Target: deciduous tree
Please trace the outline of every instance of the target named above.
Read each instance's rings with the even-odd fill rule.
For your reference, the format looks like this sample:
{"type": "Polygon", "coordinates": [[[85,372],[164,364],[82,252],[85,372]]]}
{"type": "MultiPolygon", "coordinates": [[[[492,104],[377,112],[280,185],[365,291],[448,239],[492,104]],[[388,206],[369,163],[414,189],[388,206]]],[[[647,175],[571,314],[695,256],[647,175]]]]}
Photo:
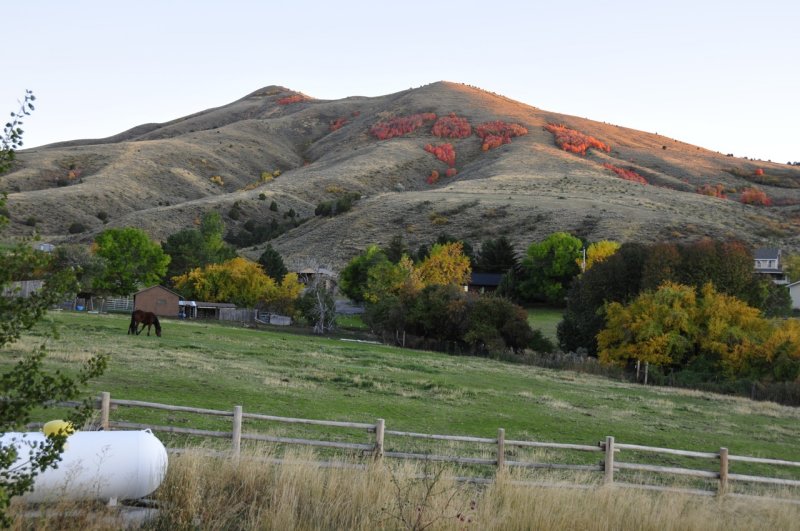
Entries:
{"type": "Polygon", "coordinates": [[[109,229],[102,232],[95,239],[94,253],[104,261],[104,271],[94,279],[93,288],[112,294],[126,296],[136,291],[141,287],[160,282],[166,273],[170,258],[157,243],[153,242],[142,230],[130,227],[109,229]]]}
{"type": "Polygon", "coordinates": [[[580,273],[580,269],[576,261],[581,254],[582,244],[581,240],[567,233],[559,232],[552,234],[541,242],[531,244],[527,250],[527,254],[522,263],[523,273],[520,289],[522,296],[529,300],[544,300],[557,304],[563,304],[567,289],[574,278],[580,273]]]}

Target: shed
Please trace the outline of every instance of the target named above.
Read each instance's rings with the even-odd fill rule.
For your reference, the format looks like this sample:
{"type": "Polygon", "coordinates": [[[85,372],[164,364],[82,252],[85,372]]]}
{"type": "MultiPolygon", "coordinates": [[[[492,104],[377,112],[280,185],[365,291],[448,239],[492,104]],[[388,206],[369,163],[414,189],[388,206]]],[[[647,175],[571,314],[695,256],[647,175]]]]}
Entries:
{"type": "Polygon", "coordinates": [[[792,283],[787,286],[789,290],[791,301],[792,309],[800,309],[800,281],[795,281],[797,282],[792,283]]]}
{"type": "Polygon", "coordinates": [[[181,298],[179,294],[161,285],[157,285],[142,290],[134,294],[134,309],[152,312],[161,317],[171,317],[178,318],[180,309],[179,304],[181,298]]]}
{"type": "Polygon", "coordinates": [[[236,310],[236,305],[231,303],[224,303],[210,302],[196,301],[196,317],[201,319],[232,320],[227,317],[236,310]]]}

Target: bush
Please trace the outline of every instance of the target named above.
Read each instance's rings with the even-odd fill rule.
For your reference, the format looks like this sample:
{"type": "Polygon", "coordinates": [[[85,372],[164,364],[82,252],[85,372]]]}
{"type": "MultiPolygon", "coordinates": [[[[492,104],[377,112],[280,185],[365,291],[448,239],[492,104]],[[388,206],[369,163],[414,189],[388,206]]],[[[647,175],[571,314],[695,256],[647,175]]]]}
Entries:
{"type": "Polygon", "coordinates": [[[429,185],[433,185],[437,183],[439,180],[440,176],[438,171],[436,170],[432,170],[426,181],[429,185]]]}
{"type": "Polygon", "coordinates": [[[727,199],[724,185],[720,184],[714,185],[706,184],[697,188],[696,191],[698,194],[705,195],[711,197],[715,197],[721,199],[727,199]]]}
{"type": "Polygon", "coordinates": [[[99,211],[96,215],[96,217],[102,221],[105,224],[108,220],[109,216],[107,212],[103,211],[99,211]]]}
{"type": "Polygon", "coordinates": [[[78,234],[86,231],[87,227],[81,223],[77,222],[74,222],[69,226],[68,231],[71,234],[78,234]]]}
{"type": "Polygon", "coordinates": [[[309,101],[310,99],[309,97],[302,94],[292,94],[294,95],[287,96],[277,100],[277,104],[282,105],[287,105],[309,101]]]}
{"type": "Polygon", "coordinates": [[[466,138],[472,134],[472,128],[466,118],[458,117],[454,112],[446,116],[439,117],[433,126],[431,132],[433,135],[445,138],[457,138],[455,139],[466,138]]]}
{"type": "Polygon", "coordinates": [[[380,140],[384,140],[405,135],[414,131],[423,125],[427,121],[431,121],[436,119],[436,113],[422,113],[413,115],[406,117],[398,117],[388,120],[379,122],[372,126],[370,130],[371,134],[380,140]]]}
{"type": "Polygon", "coordinates": [[[621,168],[613,165],[609,163],[603,163],[602,165],[603,167],[612,171],[620,177],[620,178],[625,180],[642,184],[649,184],[645,178],[636,172],[632,170],[621,168]]]}
{"type": "Polygon", "coordinates": [[[770,206],[772,203],[770,199],[764,191],[754,188],[747,188],[741,192],[740,202],[744,204],[760,206],[770,206]]]}
{"type": "Polygon", "coordinates": [[[336,199],[322,202],[320,202],[315,209],[315,215],[322,216],[332,216],[349,211],[352,207],[353,202],[359,200],[362,196],[356,192],[349,192],[336,199]]]}
{"type": "MultiPolygon", "coordinates": [[[[266,200],[267,197],[265,193],[264,194],[263,192],[259,194],[258,199],[262,201],[266,200]]],[[[274,201],[273,202],[274,204],[274,201]]]]}
{"type": "Polygon", "coordinates": [[[331,122],[329,128],[330,131],[333,132],[338,130],[348,123],[346,122],[348,122],[347,118],[341,117],[340,117],[331,122]]]}
{"type": "Polygon", "coordinates": [[[569,128],[562,124],[549,123],[543,128],[554,135],[555,143],[561,148],[566,151],[584,155],[588,149],[592,148],[607,152],[610,152],[610,146],[593,137],[569,128]]]}
{"type": "Polygon", "coordinates": [[[28,216],[23,223],[28,226],[34,227],[38,224],[38,219],[34,216],[28,216]]]}
{"type": "Polygon", "coordinates": [[[215,175],[210,178],[211,182],[220,186],[224,186],[224,181],[222,177],[218,175],[215,175]]]}
{"type": "Polygon", "coordinates": [[[276,202],[276,201],[273,200],[270,204],[269,209],[271,211],[278,211],[278,206],[276,202]]]}
{"type": "Polygon", "coordinates": [[[525,127],[519,124],[511,124],[501,121],[493,121],[480,124],[475,127],[475,132],[483,141],[482,150],[486,151],[493,149],[502,145],[511,143],[511,138],[519,136],[527,135],[528,131],[525,127]]]}
{"type": "Polygon", "coordinates": [[[455,167],[455,161],[456,153],[451,143],[437,145],[427,144],[424,148],[424,150],[435,155],[437,158],[451,167],[455,167]]]}

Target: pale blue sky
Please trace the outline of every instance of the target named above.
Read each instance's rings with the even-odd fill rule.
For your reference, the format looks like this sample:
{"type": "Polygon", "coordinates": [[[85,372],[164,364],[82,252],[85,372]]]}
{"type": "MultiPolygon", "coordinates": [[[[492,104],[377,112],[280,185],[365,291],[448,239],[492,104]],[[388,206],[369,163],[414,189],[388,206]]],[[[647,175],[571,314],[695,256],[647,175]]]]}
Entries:
{"type": "Polygon", "coordinates": [[[69,139],[105,137],[146,122],[162,122],[230,102],[266,85],[282,85],[321,99],[383,95],[441,80],[469,83],[540,108],[658,133],[721,152],[782,162],[800,160],[800,4],[797,0],[727,1],[505,1],[309,1],[178,1],[12,0],[2,7],[4,50],[0,110],[12,111],[26,88],[36,92],[38,106],[25,125],[25,147],[69,139]]]}

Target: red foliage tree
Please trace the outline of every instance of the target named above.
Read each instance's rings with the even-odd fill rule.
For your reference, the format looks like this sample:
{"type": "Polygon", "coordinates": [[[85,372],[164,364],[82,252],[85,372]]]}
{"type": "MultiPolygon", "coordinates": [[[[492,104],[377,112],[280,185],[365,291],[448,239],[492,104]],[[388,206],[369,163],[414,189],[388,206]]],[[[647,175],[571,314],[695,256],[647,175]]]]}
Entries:
{"type": "Polygon", "coordinates": [[[708,196],[723,199],[728,199],[724,192],[724,186],[721,184],[714,185],[706,184],[697,188],[697,193],[708,196]]]}
{"type": "Polygon", "coordinates": [[[740,198],[740,202],[744,204],[760,206],[769,206],[773,203],[764,191],[754,188],[748,188],[742,191],[740,198]]]}
{"type": "Polygon", "coordinates": [[[472,134],[472,128],[467,119],[458,116],[454,113],[451,113],[447,116],[439,117],[433,126],[431,131],[433,135],[445,138],[466,138],[472,134]]]}
{"type": "Polygon", "coordinates": [[[340,117],[330,123],[330,131],[332,132],[337,130],[344,126],[348,121],[347,118],[341,117],[340,117]]]}
{"type": "Polygon", "coordinates": [[[377,139],[384,140],[405,135],[414,131],[421,126],[427,121],[432,121],[436,119],[436,113],[423,113],[411,115],[406,117],[396,117],[389,120],[378,122],[371,127],[370,131],[377,139]]]}
{"type": "Polygon", "coordinates": [[[619,167],[613,165],[608,163],[602,163],[603,167],[612,171],[616,174],[621,178],[625,180],[642,184],[649,184],[646,179],[635,171],[626,169],[619,167]]]}
{"type": "Polygon", "coordinates": [[[584,155],[589,148],[593,148],[610,153],[610,146],[593,137],[569,128],[562,124],[549,123],[543,128],[554,135],[555,143],[561,148],[566,151],[584,155]]]}
{"type": "Polygon", "coordinates": [[[440,160],[452,168],[455,166],[455,160],[456,154],[452,144],[448,143],[437,145],[427,144],[424,148],[424,150],[435,155],[440,160]]]}
{"type": "Polygon", "coordinates": [[[764,174],[764,170],[760,168],[759,168],[754,171],[755,176],[763,176],[764,174]]]}
{"type": "Polygon", "coordinates": [[[511,137],[527,135],[528,131],[525,127],[519,124],[511,124],[501,121],[493,121],[480,124],[475,127],[475,133],[483,140],[482,147],[483,152],[493,149],[502,145],[511,143],[511,137]]]}
{"type": "Polygon", "coordinates": [[[445,174],[447,178],[454,177],[457,173],[457,169],[453,167],[447,169],[445,174]]]}
{"type": "Polygon", "coordinates": [[[432,170],[430,174],[427,179],[427,183],[430,185],[436,184],[438,181],[440,176],[437,170],[432,170]]]}

